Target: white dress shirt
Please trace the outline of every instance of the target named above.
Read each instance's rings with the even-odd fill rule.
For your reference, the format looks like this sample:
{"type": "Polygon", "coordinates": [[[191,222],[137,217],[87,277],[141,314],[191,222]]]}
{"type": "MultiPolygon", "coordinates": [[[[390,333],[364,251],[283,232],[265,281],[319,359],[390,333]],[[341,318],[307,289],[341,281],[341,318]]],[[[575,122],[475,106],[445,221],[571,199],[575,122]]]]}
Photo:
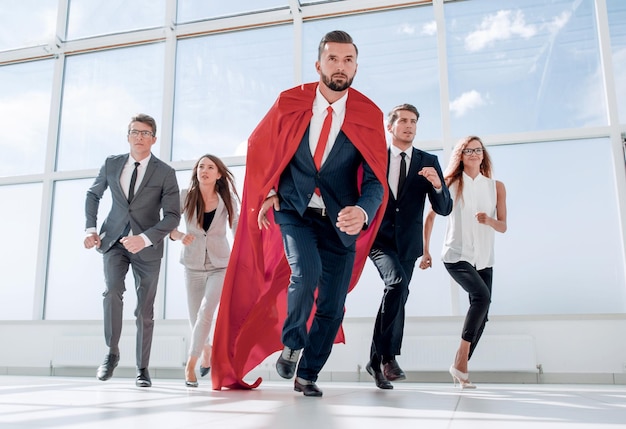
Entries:
{"type": "Polygon", "coordinates": [[[398,198],[398,194],[397,194],[400,170],[401,156],[400,154],[403,152],[406,154],[405,161],[406,159],[406,171],[407,177],[411,160],[412,150],[414,148],[410,147],[405,151],[401,151],[397,146],[391,145],[390,147],[391,155],[389,160],[388,183],[391,190],[396,198],[398,198]]]}
{"type": "MultiPolygon", "coordinates": [[[[312,156],[314,155],[324,120],[328,114],[327,109],[330,104],[328,102],[321,93],[318,86],[312,108],[313,114],[310,122],[309,133],[309,144],[312,156]]],[[[328,142],[322,157],[321,166],[325,162],[341,129],[345,116],[346,105],[348,92],[332,104],[333,112],[333,117],[329,134],[328,142]]],[[[326,208],[321,196],[314,193],[308,205],[315,208],[326,208]]]]}

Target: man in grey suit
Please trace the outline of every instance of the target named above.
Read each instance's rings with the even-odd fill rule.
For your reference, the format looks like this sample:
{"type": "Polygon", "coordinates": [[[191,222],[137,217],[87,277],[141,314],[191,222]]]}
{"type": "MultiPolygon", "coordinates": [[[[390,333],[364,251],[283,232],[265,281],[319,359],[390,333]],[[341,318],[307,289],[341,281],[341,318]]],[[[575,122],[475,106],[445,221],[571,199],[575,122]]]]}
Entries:
{"type": "Polygon", "coordinates": [[[98,369],[96,378],[105,381],[111,378],[120,358],[119,343],[122,329],[124,281],[130,265],[134,276],[137,304],[135,311],[137,331],[136,342],[137,387],[151,387],[151,380],[148,370],[153,330],[153,309],[163,252],[163,238],[178,226],[180,218],[179,191],[174,169],[151,154],[151,149],[156,141],[156,121],[146,114],[138,114],[129,122],[127,139],[130,145],[130,153],[108,157],[86,195],[85,213],[86,217],[86,235],[83,243],[87,249],[96,248],[103,256],[105,287],[103,304],[105,340],[109,350],[102,365],[98,369]],[[103,223],[99,235],[96,231],[99,201],[108,187],[112,197],[112,208],[103,223]]]}

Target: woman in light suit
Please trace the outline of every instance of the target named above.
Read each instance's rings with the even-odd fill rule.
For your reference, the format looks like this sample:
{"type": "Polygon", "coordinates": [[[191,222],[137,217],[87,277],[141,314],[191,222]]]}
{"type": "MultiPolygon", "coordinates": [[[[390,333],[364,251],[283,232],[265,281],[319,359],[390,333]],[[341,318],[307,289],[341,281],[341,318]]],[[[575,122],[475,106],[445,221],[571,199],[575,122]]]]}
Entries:
{"type": "Polygon", "coordinates": [[[180,240],[184,246],[181,253],[180,262],[184,265],[190,323],[192,327],[191,345],[185,371],[186,386],[191,387],[198,387],[195,369],[198,359],[202,356],[200,372],[203,377],[210,370],[211,342],[209,337],[213,317],[221,296],[225,273],[230,254],[230,246],[226,236],[226,226],[230,227],[233,237],[239,220],[238,205],[239,198],[236,190],[232,173],[217,156],[205,154],[194,164],[189,188],[180,191],[181,210],[186,226],[186,234],[176,229],[170,233],[171,240],[180,240]]]}

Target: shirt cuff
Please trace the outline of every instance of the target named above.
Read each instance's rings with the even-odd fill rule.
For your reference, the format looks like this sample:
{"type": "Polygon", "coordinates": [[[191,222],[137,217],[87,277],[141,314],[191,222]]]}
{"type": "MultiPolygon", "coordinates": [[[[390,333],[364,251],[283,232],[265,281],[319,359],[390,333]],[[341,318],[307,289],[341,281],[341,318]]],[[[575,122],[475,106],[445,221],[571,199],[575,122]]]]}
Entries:
{"type": "Polygon", "coordinates": [[[363,213],[365,217],[365,222],[363,223],[367,225],[369,224],[368,219],[368,215],[366,211],[361,207],[357,205],[355,207],[359,208],[363,213]]]}
{"type": "Polygon", "coordinates": [[[151,240],[143,233],[142,232],[139,236],[144,240],[144,244],[145,244],[144,248],[147,247],[151,246],[152,244],[151,240]]]}

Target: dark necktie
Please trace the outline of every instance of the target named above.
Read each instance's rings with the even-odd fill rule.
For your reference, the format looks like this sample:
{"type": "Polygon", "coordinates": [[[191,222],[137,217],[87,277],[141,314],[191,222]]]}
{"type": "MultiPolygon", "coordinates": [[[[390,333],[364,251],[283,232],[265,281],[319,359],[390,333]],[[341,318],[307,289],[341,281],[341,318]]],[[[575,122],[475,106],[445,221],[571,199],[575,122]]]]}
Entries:
{"type": "Polygon", "coordinates": [[[134,196],[137,177],[137,169],[140,164],[139,162],[134,162],[135,167],[132,173],[130,183],[128,195],[128,202],[130,203],[132,200],[134,196]]]}
{"type": "Polygon", "coordinates": [[[398,180],[398,186],[396,198],[399,196],[406,180],[406,153],[402,152],[400,154],[401,158],[399,175],[398,180]]]}

